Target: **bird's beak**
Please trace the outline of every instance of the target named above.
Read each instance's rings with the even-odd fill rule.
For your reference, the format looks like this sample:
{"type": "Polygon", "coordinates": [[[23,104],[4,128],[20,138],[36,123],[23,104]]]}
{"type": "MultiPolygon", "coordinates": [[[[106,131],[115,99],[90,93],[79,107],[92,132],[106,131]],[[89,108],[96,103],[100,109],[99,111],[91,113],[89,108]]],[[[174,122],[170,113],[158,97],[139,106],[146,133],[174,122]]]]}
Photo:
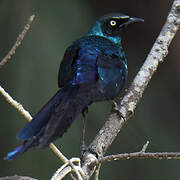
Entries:
{"type": "Polygon", "coordinates": [[[128,24],[130,24],[136,22],[144,22],[144,19],[141,18],[131,17],[127,23],[128,24]]]}
{"type": "Polygon", "coordinates": [[[120,27],[120,28],[125,27],[126,27],[130,24],[137,22],[144,22],[144,19],[140,18],[132,17],[130,17],[127,22],[123,23],[120,27]]]}

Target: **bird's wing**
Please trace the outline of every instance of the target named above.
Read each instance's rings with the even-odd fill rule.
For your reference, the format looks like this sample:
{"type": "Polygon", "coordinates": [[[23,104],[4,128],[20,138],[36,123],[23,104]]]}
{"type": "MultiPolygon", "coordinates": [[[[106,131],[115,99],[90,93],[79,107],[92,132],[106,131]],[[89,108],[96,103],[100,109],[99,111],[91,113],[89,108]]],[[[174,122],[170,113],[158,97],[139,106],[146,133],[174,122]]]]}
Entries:
{"type": "Polygon", "coordinates": [[[119,76],[125,76],[126,79],[127,73],[127,68],[126,61],[124,56],[119,56],[114,53],[115,54],[100,53],[97,59],[98,74],[100,79],[107,83],[110,82],[119,76]]]}
{"type": "Polygon", "coordinates": [[[83,48],[79,47],[76,43],[76,45],[71,45],[66,51],[60,66],[59,73],[59,77],[58,81],[59,83],[59,87],[63,87],[68,84],[70,83],[74,84],[93,83],[97,76],[97,69],[96,65],[98,53],[95,49],[89,47],[85,48],[84,46],[83,48]]]}
{"type": "Polygon", "coordinates": [[[122,57],[115,54],[106,54],[104,53],[99,55],[97,60],[98,78],[99,76],[98,81],[97,83],[100,91],[103,95],[106,100],[111,99],[112,99],[117,96],[124,85],[125,81],[127,77],[127,68],[125,59],[122,57]]]}
{"type": "Polygon", "coordinates": [[[61,62],[59,70],[58,80],[58,84],[60,88],[64,87],[68,82],[72,80],[75,75],[75,69],[73,67],[74,60],[77,58],[79,50],[80,49],[78,45],[72,45],[68,48],[67,48],[62,61],[61,62]]]}

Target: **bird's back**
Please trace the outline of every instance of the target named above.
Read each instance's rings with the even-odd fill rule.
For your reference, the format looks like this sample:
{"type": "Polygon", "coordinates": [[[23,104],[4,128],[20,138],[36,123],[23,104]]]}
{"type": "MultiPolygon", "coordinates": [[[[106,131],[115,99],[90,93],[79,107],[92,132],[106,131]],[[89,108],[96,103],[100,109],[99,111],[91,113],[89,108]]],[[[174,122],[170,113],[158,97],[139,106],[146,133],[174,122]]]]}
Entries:
{"type": "MultiPolygon", "coordinates": [[[[125,55],[121,45],[119,43],[118,45],[106,38],[99,36],[85,36],[72,43],[72,45],[66,50],[72,53],[72,48],[76,47],[78,49],[77,51],[76,58],[72,64],[77,67],[76,70],[73,81],[74,84],[79,84],[80,82],[87,83],[87,85],[92,87],[92,94],[91,94],[93,101],[99,101],[112,99],[118,95],[124,84],[127,77],[127,65],[125,55]]],[[[62,76],[67,76],[61,68],[62,76]]],[[[66,59],[62,60],[66,62],[66,59]]],[[[60,77],[58,78],[64,78],[60,77]]]]}

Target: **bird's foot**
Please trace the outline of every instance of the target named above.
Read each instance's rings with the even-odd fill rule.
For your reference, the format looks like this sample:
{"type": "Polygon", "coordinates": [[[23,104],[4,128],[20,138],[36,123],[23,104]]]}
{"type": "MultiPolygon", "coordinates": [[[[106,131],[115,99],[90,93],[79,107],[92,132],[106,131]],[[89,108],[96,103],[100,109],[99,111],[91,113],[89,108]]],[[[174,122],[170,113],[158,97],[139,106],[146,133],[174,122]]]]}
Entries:
{"type": "Polygon", "coordinates": [[[89,147],[84,144],[82,146],[81,144],[80,151],[80,159],[82,160],[84,153],[88,152],[94,155],[96,155],[94,156],[98,159],[99,156],[97,152],[93,149],[89,147]]]}

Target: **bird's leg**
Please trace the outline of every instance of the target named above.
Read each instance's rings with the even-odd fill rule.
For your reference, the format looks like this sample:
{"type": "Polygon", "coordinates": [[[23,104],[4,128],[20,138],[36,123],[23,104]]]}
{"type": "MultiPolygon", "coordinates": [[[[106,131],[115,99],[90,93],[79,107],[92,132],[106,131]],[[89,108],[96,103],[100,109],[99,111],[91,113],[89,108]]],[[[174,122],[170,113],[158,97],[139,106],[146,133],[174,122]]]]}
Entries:
{"type": "Polygon", "coordinates": [[[82,126],[82,133],[80,143],[80,154],[81,158],[84,152],[85,151],[88,149],[86,145],[85,144],[85,137],[86,123],[88,111],[88,108],[85,108],[82,112],[83,119],[82,126]]]}
{"type": "Polygon", "coordinates": [[[98,158],[98,153],[96,151],[85,145],[85,135],[86,123],[88,111],[88,108],[85,108],[82,112],[83,119],[82,132],[80,143],[80,159],[83,160],[83,154],[88,151],[89,152],[92,154],[93,154],[97,157],[95,158],[98,158]]]}

